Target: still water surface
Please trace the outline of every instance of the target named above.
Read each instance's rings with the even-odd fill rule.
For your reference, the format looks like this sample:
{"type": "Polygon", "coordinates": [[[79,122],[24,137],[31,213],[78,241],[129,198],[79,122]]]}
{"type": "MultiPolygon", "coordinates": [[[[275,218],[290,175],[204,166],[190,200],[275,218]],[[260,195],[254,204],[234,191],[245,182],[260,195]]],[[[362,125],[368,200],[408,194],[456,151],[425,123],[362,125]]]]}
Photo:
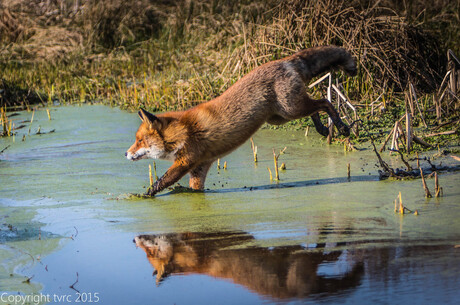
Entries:
{"type": "MultiPolygon", "coordinates": [[[[227,161],[228,170],[212,168],[208,176],[206,193],[164,192],[152,199],[129,199],[126,194],[144,192],[148,182],[148,167],[152,160],[126,161],[124,153],[134,140],[134,134],[140,122],[137,115],[113,108],[97,105],[52,108],[50,122],[45,111],[37,111],[29,136],[28,127],[18,130],[15,139],[0,139],[0,149],[11,145],[0,157],[0,290],[5,297],[19,294],[23,296],[50,295],[50,303],[78,302],[104,304],[348,304],[456,304],[460,298],[460,233],[460,175],[453,172],[439,175],[445,197],[425,200],[420,180],[397,182],[379,180],[372,151],[345,152],[340,145],[329,146],[313,131],[306,139],[302,132],[261,130],[253,137],[259,152],[257,166],[253,163],[251,146],[248,142],[220,162],[227,161]],[[286,147],[286,153],[279,157],[288,169],[280,173],[281,182],[270,182],[267,167],[274,171],[272,149],[279,151],[286,147]],[[420,212],[419,216],[394,214],[394,202],[400,191],[407,208],[420,212]],[[55,129],[54,133],[35,135],[38,125],[43,133],[55,129]],[[351,178],[347,179],[347,163],[351,163],[351,178]]],[[[13,118],[17,126],[31,117],[31,113],[23,112],[13,118]]],[[[158,174],[163,174],[171,162],[156,161],[158,174]]],[[[441,157],[435,161],[446,165],[453,160],[441,157]]],[[[427,179],[428,186],[432,189],[435,181],[427,179]]],[[[398,162],[385,155],[387,162],[398,162]]],[[[180,183],[187,186],[187,178],[180,183]]]]}

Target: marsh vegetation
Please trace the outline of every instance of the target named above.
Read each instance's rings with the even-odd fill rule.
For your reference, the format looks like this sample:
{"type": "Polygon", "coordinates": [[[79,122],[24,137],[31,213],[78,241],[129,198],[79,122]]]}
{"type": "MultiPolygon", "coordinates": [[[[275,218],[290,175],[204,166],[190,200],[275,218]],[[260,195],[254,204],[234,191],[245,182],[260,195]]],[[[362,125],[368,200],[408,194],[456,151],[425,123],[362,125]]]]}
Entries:
{"type": "MultiPolygon", "coordinates": [[[[411,94],[411,85],[418,95],[412,126],[421,128],[421,134],[437,134],[425,140],[432,145],[458,144],[459,107],[458,86],[441,89],[446,72],[456,69],[443,83],[459,83],[459,67],[447,58],[448,50],[458,55],[460,50],[459,1],[437,1],[433,3],[424,0],[402,1],[347,1],[333,0],[280,2],[271,0],[239,1],[140,0],[136,1],[55,0],[43,1],[5,0],[0,5],[0,97],[2,105],[25,108],[38,103],[45,104],[98,102],[130,109],[144,108],[153,111],[181,110],[218,96],[232,84],[255,67],[269,61],[289,55],[298,50],[318,45],[334,44],[346,47],[357,59],[359,70],[358,77],[348,78],[338,73],[334,75],[334,82],[358,110],[360,119],[374,137],[384,137],[405,112],[405,102],[411,94]]],[[[308,118],[288,124],[289,128],[303,128],[312,124],[308,118]]],[[[309,89],[314,97],[325,96],[325,84],[309,89]]],[[[362,129],[353,138],[368,139],[368,133],[362,129]]]]}

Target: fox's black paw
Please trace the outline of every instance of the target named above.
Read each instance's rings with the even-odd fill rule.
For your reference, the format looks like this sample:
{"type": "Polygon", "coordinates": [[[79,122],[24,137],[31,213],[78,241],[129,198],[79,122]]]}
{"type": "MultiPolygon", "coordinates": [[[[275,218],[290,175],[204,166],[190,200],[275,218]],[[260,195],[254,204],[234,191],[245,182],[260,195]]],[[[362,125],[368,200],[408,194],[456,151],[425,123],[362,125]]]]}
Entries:
{"type": "Polygon", "coordinates": [[[144,196],[150,197],[154,197],[157,192],[153,190],[155,189],[153,187],[149,187],[146,193],[144,193],[144,196]]]}
{"type": "Polygon", "coordinates": [[[350,129],[346,124],[342,123],[341,123],[337,125],[337,128],[340,134],[346,137],[348,137],[350,134],[350,129]]]}
{"type": "Polygon", "coordinates": [[[316,126],[315,124],[315,128],[319,134],[325,137],[327,137],[329,134],[329,130],[326,126],[322,125],[323,126],[316,126]]]}

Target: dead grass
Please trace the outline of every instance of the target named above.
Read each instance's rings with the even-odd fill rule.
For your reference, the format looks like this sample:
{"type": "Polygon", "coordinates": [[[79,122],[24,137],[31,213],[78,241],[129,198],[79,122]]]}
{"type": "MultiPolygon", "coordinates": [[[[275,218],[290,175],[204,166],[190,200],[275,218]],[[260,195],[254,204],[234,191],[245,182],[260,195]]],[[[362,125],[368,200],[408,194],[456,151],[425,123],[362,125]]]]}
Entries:
{"type": "Polygon", "coordinates": [[[317,45],[332,44],[344,46],[354,54],[359,62],[360,72],[357,78],[347,81],[347,92],[356,102],[371,101],[384,92],[390,99],[394,92],[405,90],[409,80],[421,91],[432,91],[439,83],[441,76],[445,71],[445,52],[447,47],[458,47],[458,42],[449,42],[449,38],[458,33],[458,4],[443,0],[433,5],[427,0],[410,1],[411,6],[405,6],[396,0],[376,1],[349,1],[329,0],[307,1],[293,0],[280,2],[272,0],[242,1],[139,0],[135,1],[109,0],[105,1],[87,0],[40,1],[4,0],[0,5],[0,77],[8,86],[3,88],[4,94],[8,88],[20,88],[41,97],[45,95],[45,101],[75,101],[98,100],[133,108],[143,106],[153,110],[182,109],[217,96],[243,75],[260,64],[291,54],[296,50],[317,45]]]}

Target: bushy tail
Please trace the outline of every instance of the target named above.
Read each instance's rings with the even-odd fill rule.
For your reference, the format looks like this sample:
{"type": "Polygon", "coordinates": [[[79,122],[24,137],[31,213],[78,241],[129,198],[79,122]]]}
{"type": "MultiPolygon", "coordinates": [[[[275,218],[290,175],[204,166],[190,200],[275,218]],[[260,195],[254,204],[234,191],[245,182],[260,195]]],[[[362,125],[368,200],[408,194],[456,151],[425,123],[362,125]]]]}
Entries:
{"type": "Polygon", "coordinates": [[[320,47],[315,47],[303,50],[296,53],[291,57],[291,60],[298,61],[298,63],[305,74],[306,79],[310,79],[325,72],[337,69],[341,69],[349,75],[352,76],[356,75],[357,71],[356,62],[349,52],[343,48],[335,46],[324,46],[320,47]]]}

